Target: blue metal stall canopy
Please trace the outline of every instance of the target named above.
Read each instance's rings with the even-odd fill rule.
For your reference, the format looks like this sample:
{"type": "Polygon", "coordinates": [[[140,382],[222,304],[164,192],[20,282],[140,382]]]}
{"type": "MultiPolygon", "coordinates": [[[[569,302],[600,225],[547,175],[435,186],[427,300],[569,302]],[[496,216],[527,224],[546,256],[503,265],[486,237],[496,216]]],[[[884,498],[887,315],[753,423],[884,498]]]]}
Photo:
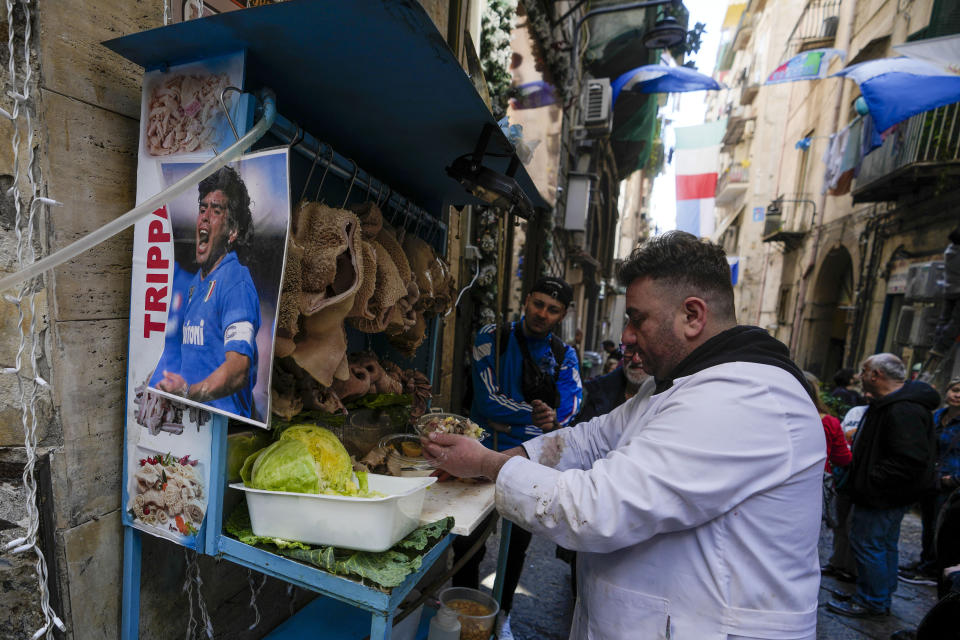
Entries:
{"type": "MultiPolygon", "coordinates": [[[[457,157],[472,153],[485,123],[497,123],[427,14],[416,0],[293,0],[283,3],[242,10],[163,27],[104,42],[107,47],[149,70],[243,50],[247,51],[247,90],[269,87],[277,93],[278,111],[307,131],[345,153],[373,175],[427,208],[480,203],[444,171],[457,157]]],[[[521,165],[514,177],[536,208],[550,209],[521,165]]],[[[512,156],[513,148],[497,126],[487,151],[512,156]]],[[[487,156],[483,165],[504,173],[511,158],[487,156]]]]}

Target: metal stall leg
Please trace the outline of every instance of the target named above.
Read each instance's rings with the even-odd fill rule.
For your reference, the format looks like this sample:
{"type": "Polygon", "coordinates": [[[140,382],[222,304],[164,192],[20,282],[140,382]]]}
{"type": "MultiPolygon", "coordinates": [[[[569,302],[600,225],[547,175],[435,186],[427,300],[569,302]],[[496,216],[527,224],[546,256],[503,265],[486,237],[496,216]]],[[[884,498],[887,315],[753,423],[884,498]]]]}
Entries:
{"type": "Polygon", "coordinates": [[[392,632],[392,622],[393,618],[392,614],[387,616],[376,613],[371,615],[371,625],[370,640],[390,640],[392,632]]]}
{"type": "Polygon", "coordinates": [[[142,540],[140,531],[126,525],[124,532],[123,576],[122,589],[122,607],[121,636],[122,640],[137,640],[139,630],[140,586],[142,540]]]}
{"type": "Polygon", "coordinates": [[[510,540],[513,526],[512,522],[504,518],[501,518],[501,530],[497,564],[497,568],[493,591],[493,596],[499,605],[501,603],[504,585],[504,579],[506,570],[510,540]]]}

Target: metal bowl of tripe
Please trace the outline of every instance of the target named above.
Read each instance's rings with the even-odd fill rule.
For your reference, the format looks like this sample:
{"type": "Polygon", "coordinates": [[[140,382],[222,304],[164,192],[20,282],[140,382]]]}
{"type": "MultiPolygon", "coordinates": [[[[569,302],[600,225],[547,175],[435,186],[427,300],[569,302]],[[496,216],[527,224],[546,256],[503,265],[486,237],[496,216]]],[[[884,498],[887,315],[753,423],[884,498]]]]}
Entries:
{"type": "Polygon", "coordinates": [[[434,432],[462,435],[478,440],[483,440],[488,433],[468,418],[456,414],[443,412],[439,410],[433,410],[421,416],[414,425],[415,430],[421,435],[427,435],[434,432]]]}

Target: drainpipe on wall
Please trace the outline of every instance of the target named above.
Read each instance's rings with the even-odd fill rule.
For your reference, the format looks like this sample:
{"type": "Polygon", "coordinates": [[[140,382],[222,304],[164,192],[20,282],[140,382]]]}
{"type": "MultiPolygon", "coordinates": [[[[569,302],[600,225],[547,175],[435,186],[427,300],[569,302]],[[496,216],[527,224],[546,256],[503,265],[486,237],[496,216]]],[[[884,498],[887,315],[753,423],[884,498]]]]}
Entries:
{"type": "MultiPolygon", "coordinates": [[[[813,243],[810,261],[802,273],[790,342],[790,353],[796,359],[803,327],[802,323],[805,306],[805,299],[809,280],[816,268],[823,223],[826,207],[827,190],[823,189],[819,202],[819,206],[814,227],[813,243]]],[[[856,13],[857,0],[840,4],[849,4],[847,26],[844,45],[840,49],[848,52],[852,39],[852,35],[856,13]]],[[[831,128],[832,135],[836,135],[843,102],[845,78],[838,78],[840,85],[835,103],[831,128]]]]}

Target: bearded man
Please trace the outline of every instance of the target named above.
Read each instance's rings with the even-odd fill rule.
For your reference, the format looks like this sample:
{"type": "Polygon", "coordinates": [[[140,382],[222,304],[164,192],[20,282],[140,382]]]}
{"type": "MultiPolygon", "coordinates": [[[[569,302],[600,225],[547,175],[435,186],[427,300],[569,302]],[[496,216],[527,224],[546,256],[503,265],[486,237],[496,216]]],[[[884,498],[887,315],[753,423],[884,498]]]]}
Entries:
{"type": "Polygon", "coordinates": [[[783,345],[758,327],[737,326],[729,267],[722,247],[682,232],[671,232],[645,242],[622,266],[618,277],[626,289],[627,323],[620,338],[626,352],[656,378],[655,393],[648,398],[636,396],[608,414],[535,438],[507,452],[494,452],[467,438],[436,433],[422,439],[426,455],[446,471],[461,476],[481,475],[496,479],[496,507],[503,517],[578,553],[578,596],[571,633],[573,639],[695,638],[699,640],[770,639],[813,640],[816,636],[819,582],[818,542],[821,516],[821,485],[825,451],[822,426],[804,379],[783,345]]]}

